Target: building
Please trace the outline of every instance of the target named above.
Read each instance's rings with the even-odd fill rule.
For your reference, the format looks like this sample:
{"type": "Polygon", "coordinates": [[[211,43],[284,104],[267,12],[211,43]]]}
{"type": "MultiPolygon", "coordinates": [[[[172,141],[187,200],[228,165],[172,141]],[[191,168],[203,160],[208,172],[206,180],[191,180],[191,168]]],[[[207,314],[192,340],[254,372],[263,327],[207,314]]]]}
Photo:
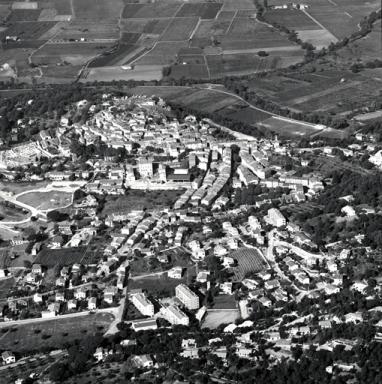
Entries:
{"type": "Polygon", "coordinates": [[[139,331],[148,330],[155,330],[158,328],[157,325],[156,319],[152,318],[148,318],[150,319],[146,319],[132,322],[132,329],[137,332],[139,331]]]}
{"type": "Polygon", "coordinates": [[[131,296],[131,301],[136,308],[145,316],[150,316],[150,317],[154,315],[154,306],[146,297],[144,293],[137,293],[132,295],[131,296]]]}
{"type": "Polygon", "coordinates": [[[16,362],[15,356],[12,352],[6,351],[2,353],[2,359],[5,364],[11,364],[16,362]]]}
{"type": "Polygon", "coordinates": [[[153,176],[153,158],[141,158],[138,162],[138,170],[141,177],[147,177],[152,178],[153,176]]]}
{"type": "Polygon", "coordinates": [[[189,319],[187,315],[176,306],[174,305],[166,305],[168,306],[163,306],[160,311],[160,316],[167,320],[170,324],[175,325],[183,325],[188,326],[189,324],[189,319]]]}
{"type": "Polygon", "coordinates": [[[185,285],[184,284],[180,284],[175,288],[176,297],[183,303],[185,307],[191,310],[199,309],[199,297],[193,292],[185,285]]]}
{"type": "Polygon", "coordinates": [[[278,209],[272,208],[268,210],[268,214],[267,218],[269,223],[270,224],[276,227],[281,227],[286,225],[286,220],[285,218],[278,209]]]}

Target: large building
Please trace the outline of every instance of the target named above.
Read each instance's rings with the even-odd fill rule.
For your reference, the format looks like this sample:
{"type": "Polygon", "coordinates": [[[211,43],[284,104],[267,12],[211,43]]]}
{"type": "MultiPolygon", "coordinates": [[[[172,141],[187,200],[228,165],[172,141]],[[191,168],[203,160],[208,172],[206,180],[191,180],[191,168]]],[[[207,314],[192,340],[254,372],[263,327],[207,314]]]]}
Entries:
{"type": "Polygon", "coordinates": [[[175,305],[166,305],[161,308],[160,312],[160,316],[167,320],[170,324],[175,325],[184,325],[188,326],[189,324],[189,320],[188,316],[175,305]]]}
{"type": "Polygon", "coordinates": [[[185,285],[181,284],[176,287],[175,292],[176,292],[176,296],[185,306],[187,308],[191,310],[199,309],[199,297],[193,292],[185,285]]]}
{"type": "Polygon", "coordinates": [[[136,293],[132,295],[131,296],[131,301],[136,308],[145,316],[150,316],[150,317],[154,315],[154,306],[146,297],[144,293],[136,293]]]}
{"type": "Polygon", "coordinates": [[[278,209],[272,208],[268,210],[268,223],[276,227],[280,227],[286,225],[286,220],[285,218],[278,209]]]}
{"type": "Polygon", "coordinates": [[[147,177],[152,178],[153,176],[153,158],[149,157],[147,158],[141,158],[138,162],[138,170],[141,177],[147,177]]]}

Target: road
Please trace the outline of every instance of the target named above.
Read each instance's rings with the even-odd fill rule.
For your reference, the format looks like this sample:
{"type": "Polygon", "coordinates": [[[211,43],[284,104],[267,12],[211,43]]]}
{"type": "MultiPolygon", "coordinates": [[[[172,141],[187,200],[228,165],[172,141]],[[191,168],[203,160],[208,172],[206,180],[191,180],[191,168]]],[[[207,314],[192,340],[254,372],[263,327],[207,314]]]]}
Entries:
{"type": "Polygon", "coordinates": [[[166,274],[167,274],[168,271],[162,271],[160,272],[159,272],[147,274],[136,276],[129,277],[129,280],[137,280],[145,278],[152,277],[160,276],[166,274]]]}
{"type": "MultiPolygon", "coordinates": [[[[55,320],[61,320],[71,318],[77,318],[88,316],[90,312],[88,310],[86,311],[77,312],[73,313],[46,318],[33,318],[21,320],[17,320],[4,322],[0,322],[0,329],[12,327],[16,325],[26,325],[45,322],[55,320]]],[[[112,307],[114,308],[108,308],[100,309],[96,310],[96,313],[104,313],[111,314],[115,316],[118,308],[112,307]]]]}

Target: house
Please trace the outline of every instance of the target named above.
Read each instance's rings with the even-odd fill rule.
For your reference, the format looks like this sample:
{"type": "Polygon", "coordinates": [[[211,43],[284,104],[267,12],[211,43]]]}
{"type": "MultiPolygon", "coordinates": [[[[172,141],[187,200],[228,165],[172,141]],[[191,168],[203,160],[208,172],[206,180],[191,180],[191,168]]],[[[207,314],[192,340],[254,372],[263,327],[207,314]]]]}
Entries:
{"type": "Polygon", "coordinates": [[[41,275],[42,273],[42,266],[39,264],[34,264],[33,263],[31,272],[37,275],[41,275]]]}
{"type": "Polygon", "coordinates": [[[132,322],[132,329],[137,332],[139,331],[148,330],[155,330],[158,328],[157,324],[156,319],[152,318],[148,318],[150,319],[146,319],[132,322]]]}
{"type": "Polygon", "coordinates": [[[232,282],[223,282],[225,283],[221,283],[220,286],[221,291],[225,294],[231,295],[232,293],[232,289],[233,285],[232,282]]]}
{"type": "Polygon", "coordinates": [[[182,267],[178,266],[173,268],[168,271],[168,277],[170,278],[177,279],[181,279],[182,275],[182,271],[183,271],[182,267]]]}
{"type": "Polygon", "coordinates": [[[69,300],[67,306],[68,306],[68,310],[76,310],[77,308],[77,300],[73,299],[71,300],[69,300]]]}
{"type": "Polygon", "coordinates": [[[59,287],[65,287],[66,283],[66,279],[64,277],[60,277],[56,279],[56,286],[59,287]]]}
{"type": "Polygon", "coordinates": [[[33,296],[33,301],[36,303],[41,303],[43,302],[43,298],[42,294],[38,293],[35,293],[33,296]]]}
{"type": "Polygon", "coordinates": [[[153,366],[154,365],[153,361],[150,356],[150,355],[145,354],[147,355],[137,355],[132,358],[132,361],[134,365],[138,368],[149,368],[153,366]]]}
{"type": "Polygon", "coordinates": [[[266,289],[271,290],[277,288],[281,287],[280,286],[280,284],[278,280],[276,279],[271,280],[265,281],[264,286],[266,289]]]}
{"type": "Polygon", "coordinates": [[[2,359],[5,364],[11,364],[16,362],[16,360],[15,356],[12,352],[6,351],[2,353],[2,359]]]}
{"type": "Polygon", "coordinates": [[[103,360],[108,356],[113,354],[113,350],[107,350],[106,348],[98,347],[93,355],[95,359],[99,362],[103,360]]]}
{"type": "Polygon", "coordinates": [[[82,287],[78,289],[77,289],[74,294],[74,297],[79,300],[85,299],[87,295],[87,291],[86,287],[82,287]]]}
{"type": "Polygon", "coordinates": [[[90,297],[88,300],[88,308],[89,310],[93,310],[97,309],[97,298],[95,297],[90,297]]]}
{"type": "Polygon", "coordinates": [[[63,292],[57,292],[55,296],[55,300],[58,302],[64,302],[65,300],[65,296],[63,292]]]}

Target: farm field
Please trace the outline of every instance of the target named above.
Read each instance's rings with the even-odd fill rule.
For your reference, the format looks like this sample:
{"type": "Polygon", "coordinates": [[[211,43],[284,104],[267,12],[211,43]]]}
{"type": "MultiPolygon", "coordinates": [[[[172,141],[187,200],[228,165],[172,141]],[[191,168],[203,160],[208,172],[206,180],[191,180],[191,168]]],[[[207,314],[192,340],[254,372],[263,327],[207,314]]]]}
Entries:
{"type": "Polygon", "coordinates": [[[129,290],[136,289],[141,289],[149,294],[158,295],[162,297],[175,296],[175,287],[181,283],[187,283],[187,277],[183,275],[182,279],[172,279],[167,277],[167,273],[162,275],[153,277],[142,278],[133,280],[129,279],[128,288],[129,290]]]}
{"type": "Polygon", "coordinates": [[[51,348],[56,349],[63,348],[66,343],[74,341],[76,339],[82,339],[87,336],[91,336],[104,333],[114,318],[111,314],[105,313],[97,313],[83,316],[63,319],[57,318],[53,320],[33,323],[26,325],[16,325],[1,329],[0,336],[0,343],[4,349],[20,353],[25,353],[43,348],[51,348]]]}
{"type": "Polygon", "coordinates": [[[83,82],[123,80],[141,80],[145,81],[156,80],[160,80],[162,77],[162,73],[163,65],[136,65],[133,70],[126,70],[119,67],[102,67],[92,68],[88,71],[86,71],[83,77],[80,81],[83,82]]]}
{"type": "MultiPolygon", "coordinates": [[[[253,0],[190,1],[170,0],[129,2],[124,0],[50,0],[42,2],[18,5],[11,9],[8,2],[0,5],[0,18],[9,16],[5,26],[0,29],[0,38],[15,36],[18,40],[4,44],[0,57],[0,64],[9,63],[15,71],[17,78],[31,82],[33,77],[38,83],[67,82],[81,74],[81,82],[124,80],[161,80],[164,67],[170,67],[169,79],[215,79],[227,76],[247,75],[292,66],[302,61],[304,52],[301,48],[271,26],[255,20],[256,8],[253,0]],[[191,47],[199,50],[197,57],[186,57],[181,51],[191,47]],[[269,56],[264,58],[256,56],[259,51],[266,51],[269,56]],[[124,65],[135,65],[134,70],[125,70],[124,65]],[[31,67],[29,61],[30,56],[35,68],[31,67]],[[90,68],[84,67],[90,63],[90,68]]],[[[297,33],[299,38],[321,48],[354,32],[361,19],[380,6],[378,0],[352,0],[346,1],[306,0],[307,8],[303,10],[291,9],[268,9],[264,15],[272,22],[282,24],[297,33]]],[[[368,57],[375,58],[380,47],[376,43],[379,31],[377,27],[374,34],[343,54],[349,58],[363,55],[357,52],[369,52],[368,57]]],[[[284,4],[281,0],[268,0],[269,6],[284,4]]]]}
{"type": "Polygon", "coordinates": [[[4,299],[8,296],[8,292],[15,284],[15,280],[12,276],[11,278],[5,278],[0,280],[0,299],[4,299]]]}
{"type": "Polygon", "coordinates": [[[356,60],[365,62],[374,60],[382,58],[382,44],[381,33],[382,35],[381,21],[378,21],[373,25],[373,29],[371,33],[365,37],[361,39],[355,41],[349,44],[338,52],[339,56],[344,59],[350,61],[356,59],[356,60]]]}
{"type": "Polygon", "coordinates": [[[35,263],[39,263],[44,266],[48,268],[52,268],[57,265],[64,266],[69,266],[75,263],[81,263],[85,265],[92,264],[96,263],[102,255],[100,252],[100,247],[98,247],[98,250],[91,250],[91,244],[88,250],[87,247],[68,248],[62,249],[50,249],[46,248],[41,251],[36,257],[34,261],[35,263]]]}
{"type": "Polygon", "coordinates": [[[139,190],[129,190],[124,196],[107,196],[105,204],[102,214],[108,215],[114,212],[129,211],[143,209],[153,210],[171,206],[184,191],[159,190],[161,191],[148,191],[144,194],[139,190]]]}
{"type": "Polygon", "coordinates": [[[12,204],[6,203],[2,201],[0,201],[0,224],[2,220],[11,221],[20,221],[26,219],[29,215],[30,214],[19,207],[15,206],[12,204]]]}
{"type": "Polygon", "coordinates": [[[226,310],[222,309],[220,310],[208,310],[205,318],[202,324],[202,328],[217,329],[220,325],[225,324],[234,323],[236,319],[240,318],[240,314],[239,310],[226,310]]]}
{"type": "Polygon", "coordinates": [[[234,274],[235,281],[240,281],[244,279],[247,273],[254,272],[259,272],[267,268],[268,266],[264,259],[260,254],[259,251],[253,248],[241,248],[228,255],[236,260],[237,260],[238,265],[230,269],[234,274]]]}
{"type": "Polygon", "coordinates": [[[72,203],[72,194],[67,192],[55,191],[48,192],[29,192],[17,197],[17,200],[24,203],[32,206],[39,210],[46,211],[62,208],[67,206],[72,203]]]}
{"type": "Polygon", "coordinates": [[[0,38],[4,40],[6,36],[18,36],[21,42],[26,41],[36,40],[41,38],[43,34],[44,34],[56,25],[56,22],[48,21],[43,22],[33,21],[24,21],[18,22],[10,23],[8,28],[4,31],[0,32],[0,38]]]}
{"type": "Polygon", "coordinates": [[[77,20],[88,20],[95,21],[99,20],[106,21],[118,21],[121,12],[124,4],[122,0],[73,0],[73,5],[74,15],[77,20]]]}

